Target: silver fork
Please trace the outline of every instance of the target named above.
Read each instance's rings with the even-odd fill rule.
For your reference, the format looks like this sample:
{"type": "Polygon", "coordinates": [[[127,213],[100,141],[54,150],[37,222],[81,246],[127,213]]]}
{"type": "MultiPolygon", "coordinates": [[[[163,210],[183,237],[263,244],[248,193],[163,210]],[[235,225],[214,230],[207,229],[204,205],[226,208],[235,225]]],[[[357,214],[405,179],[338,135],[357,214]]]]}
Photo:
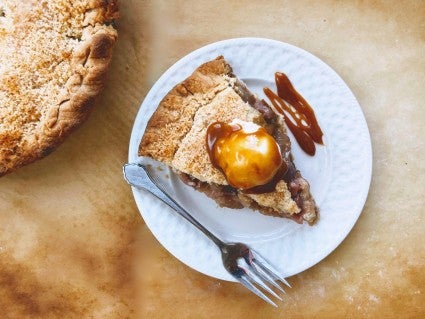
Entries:
{"type": "Polygon", "coordinates": [[[213,234],[201,224],[181,206],[157,184],[145,166],[140,164],[124,164],[123,169],[124,177],[129,184],[137,188],[141,188],[149,192],[161,200],[184,218],[195,226],[216,244],[221,252],[223,264],[226,270],[238,281],[252,292],[273,306],[278,307],[263,291],[267,292],[279,300],[283,299],[269,287],[271,286],[284,293],[284,289],[276,282],[280,281],[289,287],[291,287],[287,281],[281,276],[275,268],[270,265],[267,261],[251,248],[242,243],[225,243],[213,234]],[[243,264],[247,267],[246,269],[243,264]]]}

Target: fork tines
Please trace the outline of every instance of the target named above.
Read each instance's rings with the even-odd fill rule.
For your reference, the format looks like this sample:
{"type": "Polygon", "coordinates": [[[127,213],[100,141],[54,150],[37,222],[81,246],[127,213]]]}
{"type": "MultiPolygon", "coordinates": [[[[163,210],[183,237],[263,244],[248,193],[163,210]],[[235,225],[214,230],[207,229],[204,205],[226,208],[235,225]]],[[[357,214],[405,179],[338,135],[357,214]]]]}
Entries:
{"type": "Polygon", "coordinates": [[[290,284],[279,274],[279,272],[257,253],[251,249],[252,257],[250,260],[245,260],[248,267],[242,275],[238,279],[240,283],[241,283],[252,292],[270,304],[276,307],[278,306],[262,291],[265,291],[277,299],[282,300],[282,299],[270,286],[275,287],[279,292],[286,293],[277,281],[280,281],[287,286],[291,288],[290,284]]]}
{"type": "Polygon", "coordinates": [[[258,253],[251,249],[251,252],[253,256],[252,259],[253,264],[260,267],[265,273],[274,279],[273,281],[272,279],[273,283],[275,279],[280,281],[290,288],[292,288],[290,284],[284,279],[284,277],[279,274],[278,270],[277,270],[258,253]]]}

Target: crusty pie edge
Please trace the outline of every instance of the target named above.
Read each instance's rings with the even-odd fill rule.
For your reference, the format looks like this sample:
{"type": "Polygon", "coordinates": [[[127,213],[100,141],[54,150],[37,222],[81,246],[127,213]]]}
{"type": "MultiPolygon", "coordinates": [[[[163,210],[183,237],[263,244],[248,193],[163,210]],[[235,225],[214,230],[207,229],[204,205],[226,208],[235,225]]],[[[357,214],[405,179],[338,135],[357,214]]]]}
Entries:
{"type": "MultiPolygon", "coordinates": [[[[112,58],[112,50],[117,38],[117,29],[98,25],[89,38],[79,43],[71,58],[71,63],[74,69],[79,65],[89,65],[88,71],[83,77],[76,73],[69,78],[64,87],[67,93],[60,97],[59,103],[52,105],[43,121],[24,148],[20,148],[19,155],[14,153],[4,154],[0,153],[0,176],[10,173],[21,167],[31,163],[48,155],[54,150],[77,128],[86,120],[93,106],[95,99],[103,89],[106,74],[112,58]]],[[[118,18],[118,7],[117,0],[102,1],[105,18],[109,20],[103,23],[109,23],[118,18]]]]}

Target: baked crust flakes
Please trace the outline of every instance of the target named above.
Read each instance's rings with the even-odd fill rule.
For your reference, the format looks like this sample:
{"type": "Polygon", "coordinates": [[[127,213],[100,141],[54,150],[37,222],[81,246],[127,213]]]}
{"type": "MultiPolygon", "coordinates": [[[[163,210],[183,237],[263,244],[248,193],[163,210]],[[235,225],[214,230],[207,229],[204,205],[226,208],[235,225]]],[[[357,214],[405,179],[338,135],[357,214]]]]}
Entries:
{"type": "Polygon", "coordinates": [[[86,119],[92,107],[95,98],[100,92],[103,86],[106,72],[111,61],[112,49],[117,38],[117,32],[113,23],[118,17],[117,0],[78,0],[74,1],[60,0],[0,0],[0,177],[47,155],[66,139],[66,137],[86,119]]]}

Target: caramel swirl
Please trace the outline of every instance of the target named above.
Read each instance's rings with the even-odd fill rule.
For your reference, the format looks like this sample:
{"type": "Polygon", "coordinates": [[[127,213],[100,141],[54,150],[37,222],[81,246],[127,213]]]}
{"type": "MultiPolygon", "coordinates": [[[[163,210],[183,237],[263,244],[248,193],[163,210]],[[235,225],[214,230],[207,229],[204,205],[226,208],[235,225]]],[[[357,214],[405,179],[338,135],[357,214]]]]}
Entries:
{"type": "Polygon", "coordinates": [[[275,72],[275,79],[277,90],[277,94],[268,88],[264,87],[264,93],[270,100],[273,105],[275,110],[283,116],[286,124],[294,136],[301,148],[309,155],[314,156],[315,154],[316,148],[314,143],[323,144],[323,133],[316,119],[314,111],[307,101],[296,91],[289,79],[283,72],[275,72]]]}

